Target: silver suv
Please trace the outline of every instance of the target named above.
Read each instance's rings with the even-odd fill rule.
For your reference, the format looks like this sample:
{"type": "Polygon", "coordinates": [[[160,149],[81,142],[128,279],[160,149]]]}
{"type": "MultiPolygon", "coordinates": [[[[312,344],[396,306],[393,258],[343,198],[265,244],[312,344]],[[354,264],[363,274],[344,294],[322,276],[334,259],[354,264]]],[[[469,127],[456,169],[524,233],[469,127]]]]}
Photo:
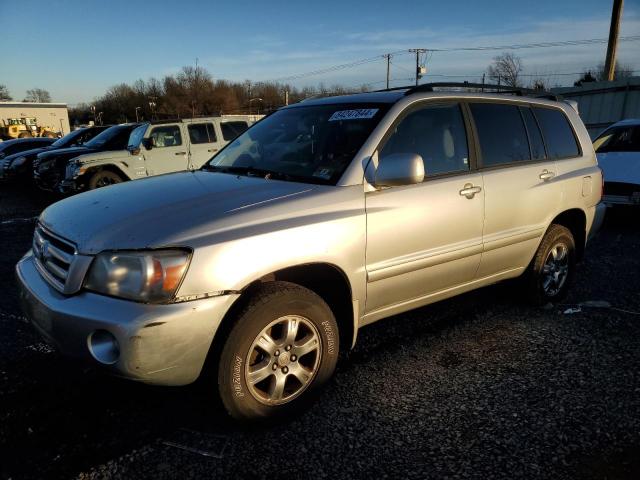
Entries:
{"type": "Polygon", "coordinates": [[[575,109],[565,102],[517,95],[446,92],[429,85],[409,89],[311,100],[277,110],[226,146],[200,170],[160,176],[83,193],[48,207],[39,218],[31,250],[16,265],[26,316],[41,334],[65,353],[102,366],[116,374],[152,384],[185,385],[202,376],[215,383],[228,413],[239,419],[259,419],[284,413],[309,401],[333,373],[340,352],[354,346],[359,328],[377,320],[507,279],[522,276],[522,291],[537,304],[559,301],[567,291],[586,244],[603,220],[602,176],[587,132],[575,109]]]}

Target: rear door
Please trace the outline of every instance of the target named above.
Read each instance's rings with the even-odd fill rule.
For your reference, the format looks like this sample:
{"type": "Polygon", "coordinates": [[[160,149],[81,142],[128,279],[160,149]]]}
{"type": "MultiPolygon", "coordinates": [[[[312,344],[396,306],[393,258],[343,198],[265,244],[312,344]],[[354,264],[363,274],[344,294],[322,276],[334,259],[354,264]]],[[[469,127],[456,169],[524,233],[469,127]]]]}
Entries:
{"type": "Polygon", "coordinates": [[[186,138],[183,138],[182,130],[180,124],[165,124],[152,126],[149,136],[153,147],[149,150],[145,149],[144,155],[149,175],[156,175],[179,171],[183,171],[188,169],[188,147],[186,138]]]}
{"type": "Polygon", "coordinates": [[[469,103],[479,143],[479,166],[482,173],[485,192],[485,213],[482,260],[478,272],[480,278],[499,274],[527,266],[535,251],[552,215],[556,212],[562,199],[562,184],[556,178],[557,171],[555,161],[547,156],[540,128],[531,108],[527,104],[492,102],[469,103]]]}
{"type": "Polygon", "coordinates": [[[186,124],[189,137],[189,141],[190,167],[194,169],[198,169],[216,153],[222,146],[222,142],[220,142],[215,130],[213,122],[210,121],[206,122],[197,122],[186,124]]]}

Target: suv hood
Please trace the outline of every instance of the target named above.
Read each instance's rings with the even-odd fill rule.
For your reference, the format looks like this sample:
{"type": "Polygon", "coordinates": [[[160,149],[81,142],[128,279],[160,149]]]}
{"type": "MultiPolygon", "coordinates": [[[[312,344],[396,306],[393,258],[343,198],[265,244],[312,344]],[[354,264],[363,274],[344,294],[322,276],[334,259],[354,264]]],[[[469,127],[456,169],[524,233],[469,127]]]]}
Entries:
{"type": "Polygon", "coordinates": [[[87,153],[83,154],[78,161],[80,163],[83,165],[97,162],[110,161],[114,159],[122,160],[132,157],[128,150],[95,151],[92,150],[87,153]]]}
{"type": "Polygon", "coordinates": [[[251,206],[271,204],[285,197],[298,196],[319,188],[332,188],[308,184],[263,179],[259,177],[247,177],[218,173],[197,171],[164,175],[120,184],[79,194],[51,205],[40,216],[39,222],[53,232],[75,243],[80,253],[94,254],[104,250],[152,248],[167,246],[196,246],[197,239],[214,233],[218,227],[217,222],[237,212],[246,212],[251,206]]]}
{"type": "Polygon", "coordinates": [[[78,146],[74,147],[70,147],[66,148],[56,149],[52,151],[44,151],[38,155],[38,159],[41,163],[50,161],[55,159],[62,158],[66,159],[92,152],[95,151],[83,146],[78,146]]]}

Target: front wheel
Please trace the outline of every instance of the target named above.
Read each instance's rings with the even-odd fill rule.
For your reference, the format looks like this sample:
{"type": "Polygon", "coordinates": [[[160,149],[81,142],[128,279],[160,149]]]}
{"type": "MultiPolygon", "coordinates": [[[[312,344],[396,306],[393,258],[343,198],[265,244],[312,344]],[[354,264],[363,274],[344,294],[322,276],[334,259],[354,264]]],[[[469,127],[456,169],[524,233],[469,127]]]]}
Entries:
{"type": "Polygon", "coordinates": [[[89,180],[88,185],[89,190],[91,190],[119,183],[123,181],[122,177],[116,173],[108,170],[99,170],[92,175],[89,180]]]}
{"type": "Polygon", "coordinates": [[[552,224],[545,235],[526,274],[526,287],[528,296],[532,303],[539,305],[551,302],[552,303],[562,300],[566,294],[575,274],[576,258],[576,251],[574,238],[570,230],[561,225],[552,224]]]}
{"type": "Polygon", "coordinates": [[[326,303],[312,291],[288,282],[270,282],[260,286],[238,316],[223,347],[218,368],[218,384],[220,396],[225,407],[231,416],[239,420],[257,420],[271,418],[298,410],[314,398],[320,387],[331,378],[337,362],[339,350],[339,337],[337,324],[334,315],[326,303]]]}

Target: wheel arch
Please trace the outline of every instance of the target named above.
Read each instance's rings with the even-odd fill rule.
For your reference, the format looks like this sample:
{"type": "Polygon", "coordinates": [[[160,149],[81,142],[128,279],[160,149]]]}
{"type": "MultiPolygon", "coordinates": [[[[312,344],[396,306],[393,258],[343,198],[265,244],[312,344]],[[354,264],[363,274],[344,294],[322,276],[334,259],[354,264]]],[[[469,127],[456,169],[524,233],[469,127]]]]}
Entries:
{"type": "Polygon", "coordinates": [[[579,208],[573,208],[564,211],[556,216],[550,223],[549,227],[554,224],[561,225],[570,230],[574,238],[576,250],[577,260],[580,261],[584,256],[584,252],[586,244],[586,231],[587,217],[584,211],[579,208]]]}
{"type": "Polygon", "coordinates": [[[322,298],[332,310],[337,322],[340,336],[341,350],[353,348],[357,334],[357,318],[358,312],[354,312],[354,305],[351,286],[347,276],[343,270],[334,264],[326,263],[310,263],[278,269],[249,283],[239,291],[240,295],[226,313],[215,333],[206,364],[204,369],[211,369],[219,357],[225,340],[234,324],[236,317],[250,299],[252,294],[261,284],[276,281],[285,281],[299,285],[312,291],[322,298]]]}
{"type": "Polygon", "coordinates": [[[88,167],[83,176],[83,181],[86,183],[92,175],[98,171],[105,170],[110,171],[119,175],[126,181],[131,180],[130,176],[121,168],[115,164],[111,163],[106,163],[104,164],[92,165],[88,167]]]}

